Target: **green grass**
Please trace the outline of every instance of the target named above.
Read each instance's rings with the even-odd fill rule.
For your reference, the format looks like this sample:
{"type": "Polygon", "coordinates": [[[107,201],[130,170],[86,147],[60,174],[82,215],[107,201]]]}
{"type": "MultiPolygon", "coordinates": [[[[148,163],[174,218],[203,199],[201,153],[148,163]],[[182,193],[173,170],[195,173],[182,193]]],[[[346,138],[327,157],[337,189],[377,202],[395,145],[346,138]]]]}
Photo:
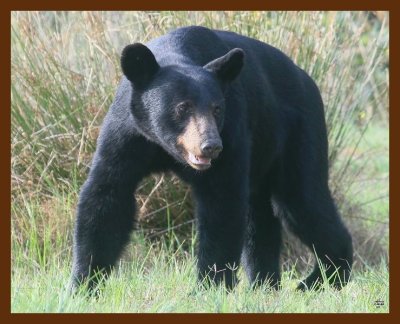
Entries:
{"type": "Polygon", "coordinates": [[[364,172],[358,181],[359,183],[354,186],[356,191],[351,195],[356,197],[358,202],[365,205],[373,201],[377,202],[370,205],[371,210],[371,214],[375,215],[375,219],[382,221],[387,220],[388,210],[388,203],[389,155],[389,128],[383,125],[375,124],[369,127],[366,132],[360,145],[360,151],[357,158],[352,164],[353,169],[364,167],[364,172]]]}
{"type": "Polygon", "coordinates": [[[205,290],[196,284],[195,258],[181,249],[170,250],[168,242],[152,245],[146,244],[140,234],[136,234],[132,245],[128,247],[129,260],[124,259],[106,282],[97,298],[88,296],[83,290],[74,296],[69,293],[70,263],[68,258],[51,258],[47,267],[27,265],[23,268],[14,269],[12,276],[11,312],[97,312],[101,313],[118,312],[140,313],[167,312],[214,312],[225,313],[244,312],[289,313],[294,312],[305,313],[314,312],[319,313],[388,312],[388,268],[384,262],[374,269],[367,269],[354,273],[352,282],[340,291],[329,288],[319,292],[310,291],[304,293],[295,291],[298,281],[302,279],[294,269],[283,272],[282,290],[276,291],[265,287],[255,290],[251,289],[246,278],[240,273],[241,281],[234,291],[229,293],[220,286],[205,290]],[[379,308],[374,304],[378,300],[382,300],[385,304],[379,308]]]}
{"type": "Polygon", "coordinates": [[[388,312],[388,178],[389,174],[388,101],[388,32],[387,15],[379,15],[377,20],[363,12],[15,12],[12,16],[12,87],[11,91],[12,185],[12,259],[11,298],[12,312],[388,312]],[[120,77],[119,54],[126,43],[145,42],[172,29],[192,24],[234,31],[269,43],[282,50],[311,75],[320,88],[325,105],[330,148],[331,184],[339,209],[353,236],[355,251],[353,279],[341,292],[330,289],[320,292],[295,292],[296,284],[310,269],[312,259],[297,242],[287,248],[282,259],[283,289],[277,293],[266,288],[252,291],[244,275],[237,289],[228,294],[220,287],[205,291],[197,287],[195,267],[196,236],[190,190],[176,178],[169,175],[148,177],[141,185],[137,193],[139,228],[123,259],[97,299],[69,295],[65,289],[70,273],[73,222],[79,189],[87,175],[101,122],[112,100],[120,77]],[[384,301],[383,307],[375,307],[374,302],[379,299],[384,301]]]}
{"type": "Polygon", "coordinates": [[[175,255],[168,255],[162,250],[158,255],[151,255],[150,270],[143,267],[142,260],[136,260],[129,264],[122,263],[118,271],[111,276],[102,290],[98,298],[88,297],[83,293],[72,296],[67,289],[70,272],[69,263],[56,264],[48,271],[38,271],[29,276],[21,272],[12,276],[15,283],[12,292],[12,312],[127,312],[132,313],[141,312],[218,312],[222,313],[243,312],[289,313],[294,312],[339,313],[388,312],[388,271],[385,265],[375,270],[355,274],[353,281],[340,292],[332,289],[327,289],[321,292],[296,292],[295,288],[299,279],[292,270],[283,273],[282,291],[276,292],[265,287],[255,290],[250,289],[246,280],[243,280],[233,292],[227,293],[222,287],[214,287],[207,291],[197,286],[195,281],[194,260],[190,256],[178,261],[175,255]],[[376,307],[375,300],[385,301],[383,307],[376,307]]]}

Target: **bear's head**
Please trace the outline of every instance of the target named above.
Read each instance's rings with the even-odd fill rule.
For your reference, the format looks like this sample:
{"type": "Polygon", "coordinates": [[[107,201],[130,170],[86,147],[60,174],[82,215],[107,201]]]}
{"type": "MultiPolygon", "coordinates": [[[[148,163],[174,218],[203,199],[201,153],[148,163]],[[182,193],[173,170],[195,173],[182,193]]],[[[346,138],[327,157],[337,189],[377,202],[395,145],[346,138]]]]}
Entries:
{"type": "Polygon", "coordinates": [[[137,43],[124,48],[121,58],[121,65],[123,73],[130,82],[133,88],[131,109],[137,129],[147,138],[162,147],[179,162],[187,164],[197,170],[207,170],[211,165],[211,161],[217,158],[224,147],[220,135],[223,128],[225,113],[225,103],[224,92],[229,83],[237,77],[242,68],[244,54],[242,49],[233,49],[226,54],[202,66],[193,65],[183,58],[176,57],[176,64],[171,64],[160,66],[151,50],[143,44],[137,43]]]}

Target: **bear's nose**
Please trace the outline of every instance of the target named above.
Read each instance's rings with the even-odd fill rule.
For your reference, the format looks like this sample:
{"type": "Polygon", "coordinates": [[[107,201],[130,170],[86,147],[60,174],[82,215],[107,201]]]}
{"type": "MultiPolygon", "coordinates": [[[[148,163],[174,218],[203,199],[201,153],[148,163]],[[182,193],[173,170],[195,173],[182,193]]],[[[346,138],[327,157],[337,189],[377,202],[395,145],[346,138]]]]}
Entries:
{"type": "Polygon", "coordinates": [[[220,140],[209,140],[202,144],[201,149],[203,155],[211,158],[214,159],[217,157],[222,150],[223,148],[222,144],[220,140]]]}

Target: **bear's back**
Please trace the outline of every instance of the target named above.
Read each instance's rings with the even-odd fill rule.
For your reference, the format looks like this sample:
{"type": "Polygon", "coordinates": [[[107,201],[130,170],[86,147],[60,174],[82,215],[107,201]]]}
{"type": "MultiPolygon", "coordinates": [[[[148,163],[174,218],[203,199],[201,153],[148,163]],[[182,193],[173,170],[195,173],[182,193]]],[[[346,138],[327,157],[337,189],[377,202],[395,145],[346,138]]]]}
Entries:
{"type": "Polygon", "coordinates": [[[246,87],[262,90],[260,88],[270,87],[277,91],[286,94],[297,88],[305,73],[294,64],[291,59],[278,49],[266,43],[233,32],[214,30],[199,26],[190,26],[176,29],[151,41],[147,44],[154,54],[161,66],[165,65],[186,63],[202,66],[219,57],[223,56],[230,50],[234,48],[240,48],[244,50],[245,54],[245,64],[239,78],[246,87]]]}
{"type": "Polygon", "coordinates": [[[152,40],[146,44],[152,51],[160,65],[167,65],[173,63],[174,60],[188,59],[193,64],[203,66],[212,60],[225,54],[230,49],[215,32],[207,28],[199,26],[191,26],[179,28],[152,40]]]}
{"type": "Polygon", "coordinates": [[[251,61],[252,65],[268,61],[268,65],[285,64],[291,64],[292,62],[283,52],[272,46],[258,40],[229,31],[213,30],[200,26],[189,26],[179,28],[148,42],[148,46],[162,63],[163,57],[171,53],[178,54],[190,58],[195,64],[204,65],[210,61],[225,54],[228,51],[234,48],[242,48],[245,52],[247,57],[247,61],[251,61]]]}

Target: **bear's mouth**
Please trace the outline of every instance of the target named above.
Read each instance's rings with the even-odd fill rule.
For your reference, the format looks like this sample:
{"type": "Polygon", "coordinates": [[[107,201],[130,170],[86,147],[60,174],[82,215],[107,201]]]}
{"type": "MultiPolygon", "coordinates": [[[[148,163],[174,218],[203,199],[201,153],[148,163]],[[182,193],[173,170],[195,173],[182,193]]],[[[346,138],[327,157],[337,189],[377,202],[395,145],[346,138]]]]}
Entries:
{"type": "Polygon", "coordinates": [[[198,170],[205,170],[211,167],[211,158],[209,158],[202,156],[196,155],[189,151],[187,151],[186,158],[186,160],[190,166],[198,170]]]}

